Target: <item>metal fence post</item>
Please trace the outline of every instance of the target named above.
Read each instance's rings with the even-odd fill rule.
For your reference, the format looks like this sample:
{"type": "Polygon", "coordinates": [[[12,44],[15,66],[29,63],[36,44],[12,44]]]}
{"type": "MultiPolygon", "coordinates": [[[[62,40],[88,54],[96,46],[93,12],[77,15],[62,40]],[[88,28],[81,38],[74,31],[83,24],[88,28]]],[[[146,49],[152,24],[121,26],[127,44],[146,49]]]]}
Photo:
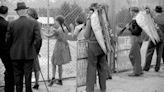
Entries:
{"type": "MultiPolygon", "coordinates": [[[[49,0],[47,0],[47,19],[48,25],[47,23],[48,31],[48,35],[50,31],[49,20],[50,15],[49,14],[49,9],[50,3],[49,5],[49,0]]],[[[48,39],[48,48],[47,46],[48,50],[47,48],[48,52],[48,56],[47,59],[48,57],[47,68],[47,73],[48,71],[47,76],[49,82],[50,77],[49,79],[49,37],[48,39]]]]}

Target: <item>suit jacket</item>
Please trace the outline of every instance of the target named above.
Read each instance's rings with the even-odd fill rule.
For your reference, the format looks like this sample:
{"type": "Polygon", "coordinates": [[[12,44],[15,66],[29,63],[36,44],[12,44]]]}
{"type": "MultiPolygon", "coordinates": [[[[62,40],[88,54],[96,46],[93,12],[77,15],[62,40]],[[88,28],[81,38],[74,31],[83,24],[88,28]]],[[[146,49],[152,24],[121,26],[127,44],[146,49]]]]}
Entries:
{"type": "Polygon", "coordinates": [[[39,52],[42,40],[41,38],[40,29],[39,23],[35,20],[27,17],[26,16],[22,16],[20,17],[16,20],[10,23],[9,25],[8,38],[7,40],[10,45],[10,53],[11,59],[15,60],[24,59],[28,60],[29,59],[34,59],[39,52]]]}
{"type": "Polygon", "coordinates": [[[8,22],[2,17],[0,17],[0,55],[1,55],[9,51],[7,44],[5,40],[6,40],[6,34],[8,27],[8,22]]]}
{"type": "Polygon", "coordinates": [[[104,53],[99,44],[97,41],[97,40],[92,29],[91,24],[91,20],[88,20],[86,26],[86,31],[84,35],[85,39],[88,39],[88,51],[92,51],[95,55],[96,56],[100,56],[98,55],[104,54],[104,53]]]}

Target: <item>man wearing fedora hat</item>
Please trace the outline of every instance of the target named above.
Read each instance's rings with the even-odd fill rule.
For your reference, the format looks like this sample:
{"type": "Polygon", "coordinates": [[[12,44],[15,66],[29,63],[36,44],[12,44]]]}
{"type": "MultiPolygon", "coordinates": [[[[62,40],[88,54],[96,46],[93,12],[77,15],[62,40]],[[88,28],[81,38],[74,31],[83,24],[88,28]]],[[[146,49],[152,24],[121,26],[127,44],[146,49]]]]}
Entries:
{"type": "Polygon", "coordinates": [[[8,46],[5,40],[6,39],[6,35],[5,37],[7,31],[8,25],[8,23],[5,19],[6,15],[7,17],[8,11],[8,7],[4,6],[0,6],[0,30],[1,28],[0,33],[0,56],[1,60],[4,65],[5,69],[5,74],[4,72],[5,78],[4,76],[5,86],[5,92],[14,92],[14,81],[13,68],[12,63],[10,59],[9,50],[8,46]]]}
{"type": "Polygon", "coordinates": [[[149,42],[146,55],[146,60],[145,65],[143,69],[145,70],[143,71],[149,71],[152,59],[153,54],[155,49],[156,49],[157,53],[157,57],[156,61],[155,70],[157,73],[160,69],[160,65],[163,51],[164,41],[164,14],[162,13],[163,11],[161,6],[156,6],[155,10],[156,14],[154,18],[154,21],[157,25],[157,31],[160,38],[160,42],[159,42],[156,44],[155,44],[151,41],[149,41],[149,42]]]}
{"type": "MultiPolygon", "coordinates": [[[[156,20],[155,20],[159,27],[162,30],[162,32],[164,32],[164,13],[163,13],[163,8],[161,6],[156,6],[155,10],[157,12],[158,17],[156,17],[156,20]]],[[[164,51],[163,51],[162,58],[163,58],[163,62],[164,62],[164,51]]],[[[164,49],[163,49],[164,50],[164,49]]]]}
{"type": "Polygon", "coordinates": [[[25,76],[25,82],[26,92],[32,92],[31,84],[32,70],[34,58],[36,58],[37,54],[39,53],[39,49],[41,42],[40,28],[38,22],[35,20],[31,19],[28,17],[27,16],[27,12],[28,6],[27,8],[24,2],[19,2],[17,3],[17,7],[15,10],[19,16],[20,17],[16,20],[10,23],[9,28],[8,34],[8,38],[7,40],[9,44],[10,42],[10,55],[13,63],[14,73],[15,82],[16,88],[16,92],[23,92],[23,76],[25,76]]]}

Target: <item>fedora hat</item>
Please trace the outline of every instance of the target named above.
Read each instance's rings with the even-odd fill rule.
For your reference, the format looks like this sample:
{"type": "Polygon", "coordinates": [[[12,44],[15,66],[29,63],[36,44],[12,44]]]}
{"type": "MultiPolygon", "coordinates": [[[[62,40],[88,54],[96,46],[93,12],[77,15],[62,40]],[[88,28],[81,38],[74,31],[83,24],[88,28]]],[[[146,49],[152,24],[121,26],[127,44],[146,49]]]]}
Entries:
{"type": "Polygon", "coordinates": [[[14,10],[17,11],[23,9],[28,9],[28,6],[27,8],[24,2],[18,2],[17,4],[17,8],[14,10]]]}
{"type": "Polygon", "coordinates": [[[163,11],[161,6],[157,6],[156,5],[155,10],[157,13],[162,13],[163,11]]]}
{"type": "Polygon", "coordinates": [[[0,6],[0,14],[7,14],[8,11],[8,7],[6,6],[2,6],[4,5],[0,6]]]}

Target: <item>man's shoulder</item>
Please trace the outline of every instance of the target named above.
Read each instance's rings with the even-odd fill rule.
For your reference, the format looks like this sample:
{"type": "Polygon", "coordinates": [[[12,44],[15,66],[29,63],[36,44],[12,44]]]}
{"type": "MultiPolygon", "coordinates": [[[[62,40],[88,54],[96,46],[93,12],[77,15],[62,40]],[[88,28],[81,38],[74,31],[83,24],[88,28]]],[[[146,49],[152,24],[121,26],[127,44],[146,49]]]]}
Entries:
{"type": "Polygon", "coordinates": [[[19,18],[18,18],[14,20],[9,22],[11,24],[13,24],[17,22],[18,20],[19,22],[19,18]]]}
{"type": "Polygon", "coordinates": [[[28,20],[32,22],[36,22],[38,21],[32,18],[27,17],[27,21],[28,20]]]}
{"type": "Polygon", "coordinates": [[[0,17],[0,23],[7,24],[8,24],[8,20],[7,22],[4,18],[0,17]]]}

